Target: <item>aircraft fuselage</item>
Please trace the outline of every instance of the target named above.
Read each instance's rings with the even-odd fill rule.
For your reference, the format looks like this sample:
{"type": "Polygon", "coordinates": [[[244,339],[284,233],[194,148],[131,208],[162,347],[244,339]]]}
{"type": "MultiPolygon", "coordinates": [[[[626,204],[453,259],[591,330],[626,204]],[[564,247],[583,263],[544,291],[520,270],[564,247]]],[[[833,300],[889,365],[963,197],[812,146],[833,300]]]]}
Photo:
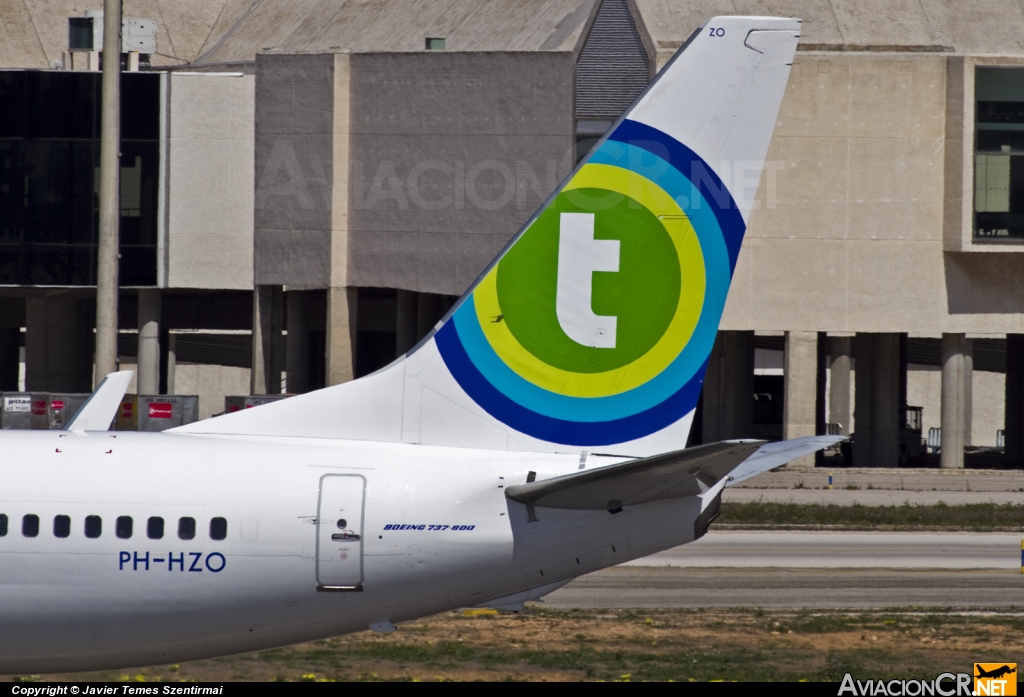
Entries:
{"type": "Polygon", "coordinates": [[[505,498],[504,487],[526,481],[529,470],[544,478],[577,471],[580,456],[520,453],[320,439],[213,437],[135,433],[6,432],[0,469],[0,515],[7,518],[0,545],[0,673],[87,670],[171,662],[256,650],[356,631],[514,595],[693,540],[700,502],[692,497],[631,507],[614,516],[605,511],[536,509],[531,523],[525,506],[505,498]]]}

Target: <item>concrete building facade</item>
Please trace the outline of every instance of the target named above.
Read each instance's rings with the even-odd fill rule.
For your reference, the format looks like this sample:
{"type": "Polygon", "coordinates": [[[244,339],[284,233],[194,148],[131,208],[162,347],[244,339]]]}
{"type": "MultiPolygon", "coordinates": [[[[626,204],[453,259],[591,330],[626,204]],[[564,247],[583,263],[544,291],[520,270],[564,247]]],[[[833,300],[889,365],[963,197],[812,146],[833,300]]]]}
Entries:
{"type": "MultiPolygon", "coordinates": [[[[340,4],[226,0],[188,18],[162,19],[166,32],[187,49],[172,60],[154,55],[154,66],[169,70],[168,171],[163,287],[253,293],[243,329],[251,329],[252,392],[303,391],[371,372],[414,345],[488,264],[585,151],[702,21],[717,14],[758,14],[764,7],[753,1],[667,2],[663,0],[421,0],[340,4]]],[[[1007,464],[1024,464],[1024,209],[1024,135],[1024,15],[1009,0],[978,4],[949,0],[907,3],[788,0],[772,5],[772,13],[803,17],[805,24],[706,382],[694,443],[763,432],[790,438],[830,429],[855,434],[853,462],[894,466],[909,459],[908,438],[941,428],[943,467],[963,467],[965,448],[1005,443],[1007,464]]],[[[12,67],[46,68],[34,51],[7,40],[4,59],[12,67]]],[[[733,190],[754,190],[738,162],[732,177],[733,190]]],[[[47,58],[54,53],[44,31],[35,30],[47,58]]],[[[222,330],[243,330],[235,313],[222,330]]]]}

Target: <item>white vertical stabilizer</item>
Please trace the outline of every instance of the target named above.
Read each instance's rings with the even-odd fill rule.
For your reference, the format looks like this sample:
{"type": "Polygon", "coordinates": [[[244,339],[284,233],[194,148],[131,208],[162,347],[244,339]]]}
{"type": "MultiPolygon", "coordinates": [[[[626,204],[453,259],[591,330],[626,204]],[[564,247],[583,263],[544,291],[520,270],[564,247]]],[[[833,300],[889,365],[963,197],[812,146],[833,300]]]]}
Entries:
{"type": "Polygon", "coordinates": [[[684,448],[800,33],[800,20],[765,17],[715,17],[703,25],[497,257],[437,327],[413,351],[377,373],[349,383],[181,427],[177,432],[319,437],[547,452],[601,452],[641,457],[684,448]]]}

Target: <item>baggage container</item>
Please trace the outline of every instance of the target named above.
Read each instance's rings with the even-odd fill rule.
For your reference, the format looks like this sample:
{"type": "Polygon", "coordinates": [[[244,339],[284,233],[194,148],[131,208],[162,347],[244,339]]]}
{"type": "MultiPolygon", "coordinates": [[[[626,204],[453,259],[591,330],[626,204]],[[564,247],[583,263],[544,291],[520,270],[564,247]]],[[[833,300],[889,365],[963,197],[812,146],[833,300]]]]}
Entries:
{"type": "Polygon", "coordinates": [[[138,431],[138,418],[137,414],[138,406],[138,395],[126,394],[122,399],[115,421],[115,429],[118,431],[138,431]]]}
{"type": "Polygon", "coordinates": [[[78,393],[55,393],[48,396],[47,405],[47,412],[48,428],[52,430],[61,430],[72,420],[91,395],[78,393]]]}
{"type": "Polygon", "coordinates": [[[293,396],[289,394],[273,394],[269,395],[229,396],[225,396],[225,409],[223,413],[227,414],[250,408],[282,399],[293,396]]]}
{"type": "Polygon", "coordinates": [[[161,431],[194,422],[198,419],[198,395],[138,395],[137,400],[137,431],[161,431]]]}
{"type": "Polygon", "coordinates": [[[47,413],[47,406],[49,395],[46,393],[36,392],[34,393],[3,393],[2,416],[0,416],[0,427],[5,430],[13,430],[17,429],[26,430],[45,430],[49,428],[47,413]]]}
{"type": "Polygon", "coordinates": [[[258,406],[290,397],[290,394],[277,394],[273,395],[251,395],[245,398],[244,408],[248,409],[258,406]]]}

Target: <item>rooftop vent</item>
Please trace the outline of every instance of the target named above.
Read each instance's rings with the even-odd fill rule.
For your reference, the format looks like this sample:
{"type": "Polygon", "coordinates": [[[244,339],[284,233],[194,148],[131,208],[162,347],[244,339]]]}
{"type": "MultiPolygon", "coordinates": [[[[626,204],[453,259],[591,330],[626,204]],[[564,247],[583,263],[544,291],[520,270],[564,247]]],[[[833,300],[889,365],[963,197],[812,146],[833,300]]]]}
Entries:
{"type": "MultiPolygon", "coordinates": [[[[82,52],[101,51],[103,47],[103,12],[88,10],[83,17],[69,17],[68,22],[68,48],[70,52],[82,52]]],[[[122,53],[136,52],[146,54],[156,53],[156,43],[157,25],[155,20],[139,18],[123,17],[122,22],[122,53]]]]}

